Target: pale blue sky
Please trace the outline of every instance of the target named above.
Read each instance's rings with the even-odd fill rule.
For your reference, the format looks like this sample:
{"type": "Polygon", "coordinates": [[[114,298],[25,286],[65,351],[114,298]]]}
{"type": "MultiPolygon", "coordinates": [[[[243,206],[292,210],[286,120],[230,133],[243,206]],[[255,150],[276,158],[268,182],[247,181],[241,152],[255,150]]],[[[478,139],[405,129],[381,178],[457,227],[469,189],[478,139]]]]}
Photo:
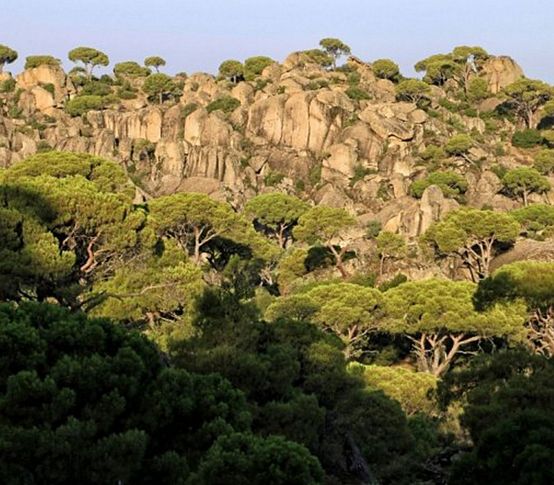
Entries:
{"type": "MultiPolygon", "coordinates": [[[[113,64],[125,60],[141,60],[148,55],[161,55],[168,60],[167,72],[215,72],[220,62],[228,58],[242,59],[254,55],[268,55],[280,61],[291,51],[316,47],[320,38],[328,36],[339,37],[351,46],[354,54],[366,61],[387,56],[397,61],[406,75],[413,74],[412,67],[416,61],[430,54],[449,51],[453,46],[462,44],[481,45],[494,54],[509,54],[519,62],[528,76],[554,82],[554,0],[303,0],[59,0],[2,0],[0,42],[17,49],[21,58],[33,54],[51,54],[65,60],[69,49],[79,45],[94,46],[108,53],[113,64]]],[[[18,71],[23,64],[19,61],[11,70],[18,71]]]]}

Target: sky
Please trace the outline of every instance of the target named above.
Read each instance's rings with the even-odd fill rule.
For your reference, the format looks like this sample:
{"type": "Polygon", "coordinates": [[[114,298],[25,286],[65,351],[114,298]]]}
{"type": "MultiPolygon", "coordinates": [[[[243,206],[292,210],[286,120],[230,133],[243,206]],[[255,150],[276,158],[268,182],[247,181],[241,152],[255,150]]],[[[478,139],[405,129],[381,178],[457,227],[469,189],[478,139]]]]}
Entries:
{"type": "Polygon", "coordinates": [[[379,58],[391,58],[399,64],[404,75],[414,75],[412,66],[419,60],[435,53],[448,52],[456,45],[481,45],[494,55],[510,55],[521,65],[527,76],[554,83],[554,0],[231,0],[0,0],[0,44],[6,44],[19,52],[20,60],[7,69],[16,72],[22,69],[24,56],[39,54],[50,54],[63,60],[68,68],[67,51],[79,45],[95,47],[109,54],[112,68],[114,63],[129,60],[141,61],[148,55],[160,55],[167,60],[166,72],[216,72],[221,61],[232,58],[241,60],[254,55],[267,55],[281,62],[290,52],[317,47],[322,37],[338,37],[351,46],[354,55],[369,62],[379,58]]]}

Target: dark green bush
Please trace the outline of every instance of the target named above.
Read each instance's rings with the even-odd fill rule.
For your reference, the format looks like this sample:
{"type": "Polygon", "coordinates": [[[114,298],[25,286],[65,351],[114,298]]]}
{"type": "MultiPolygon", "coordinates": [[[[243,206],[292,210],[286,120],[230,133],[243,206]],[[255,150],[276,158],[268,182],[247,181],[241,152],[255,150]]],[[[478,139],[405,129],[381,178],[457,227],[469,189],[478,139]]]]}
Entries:
{"type": "Polygon", "coordinates": [[[103,109],[105,105],[105,101],[103,97],[99,96],[91,95],[83,95],[75,98],[67,102],[65,108],[68,113],[73,117],[80,116],[92,110],[99,110],[103,109]]]}
{"type": "Polygon", "coordinates": [[[523,148],[531,148],[535,146],[540,145],[543,141],[543,137],[539,131],[535,129],[526,129],[521,131],[516,131],[512,137],[512,145],[516,147],[523,148]]]}
{"type": "Polygon", "coordinates": [[[351,99],[356,101],[367,100],[371,99],[371,97],[368,92],[363,89],[362,89],[357,86],[351,85],[345,92],[346,95],[351,99]]]}
{"type": "Polygon", "coordinates": [[[100,96],[106,96],[112,93],[112,90],[110,86],[102,82],[93,80],[86,83],[83,87],[80,93],[81,95],[100,96]]]}
{"type": "Polygon", "coordinates": [[[442,191],[445,196],[455,198],[463,194],[467,191],[468,185],[467,181],[463,176],[451,171],[437,172],[439,171],[430,173],[425,179],[414,181],[409,188],[410,195],[416,198],[421,198],[425,189],[431,185],[437,185],[442,191]]]}
{"type": "Polygon", "coordinates": [[[27,56],[24,68],[27,69],[35,68],[43,65],[54,66],[60,66],[60,60],[53,57],[49,55],[36,55],[34,56],[27,56]]]}
{"type": "Polygon", "coordinates": [[[228,96],[224,96],[213,101],[205,108],[210,113],[215,111],[220,110],[227,114],[232,112],[239,107],[241,103],[238,99],[228,96]]]}
{"type": "Polygon", "coordinates": [[[11,78],[4,81],[0,82],[0,93],[10,93],[15,91],[16,83],[15,79],[11,78]]]}

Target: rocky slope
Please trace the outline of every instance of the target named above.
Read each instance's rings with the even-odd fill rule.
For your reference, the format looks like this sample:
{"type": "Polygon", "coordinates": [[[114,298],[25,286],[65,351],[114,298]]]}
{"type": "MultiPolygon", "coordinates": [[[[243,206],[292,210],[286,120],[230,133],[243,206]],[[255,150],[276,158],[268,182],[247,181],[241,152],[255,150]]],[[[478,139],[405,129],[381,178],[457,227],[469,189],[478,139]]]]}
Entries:
{"type": "MultiPolygon", "coordinates": [[[[502,211],[515,207],[519,203],[500,194],[500,180],[491,168],[498,163],[508,168],[532,163],[529,155],[513,147],[509,141],[516,126],[504,119],[489,124],[479,114],[492,109],[501,102],[495,95],[504,87],[523,76],[521,69],[510,57],[493,57],[487,61],[480,74],[486,81],[491,94],[472,113],[454,112],[447,103],[455,101],[455,93],[447,84],[441,87],[432,86],[429,105],[423,110],[412,103],[397,101],[393,82],[375,77],[370,65],[352,57],[342,71],[329,71],[313,63],[304,53],[293,53],[281,64],[272,64],[254,81],[234,84],[203,73],[181,78],[182,94],[178,101],[159,105],[150,103],[140,91],[135,99],[122,100],[101,111],[90,111],[80,117],[71,117],[63,108],[78,92],[70,77],[59,67],[43,66],[26,70],[15,77],[15,90],[0,95],[2,106],[0,121],[0,166],[6,167],[39,150],[50,149],[86,152],[118,160],[125,166],[144,197],[181,191],[200,191],[239,207],[256,193],[276,189],[296,194],[316,203],[349,208],[363,221],[378,220],[385,229],[414,238],[426,230],[432,222],[448,211],[459,206],[460,202],[447,197],[435,186],[430,186],[419,200],[409,195],[410,184],[431,171],[420,155],[429,145],[443,145],[453,134],[470,133],[476,141],[467,155],[448,157],[448,167],[467,178],[469,188],[464,202],[473,207],[491,206],[502,211]],[[231,96],[241,103],[231,112],[206,110],[212,101],[231,96]],[[368,100],[347,95],[352,73],[356,73],[356,87],[368,95],[368,100]]],[[[0,81],[11,80],[11,74],[1,74],[0,81]]],[[[535,202],[553,196],[535,196],[535,202]]]]}

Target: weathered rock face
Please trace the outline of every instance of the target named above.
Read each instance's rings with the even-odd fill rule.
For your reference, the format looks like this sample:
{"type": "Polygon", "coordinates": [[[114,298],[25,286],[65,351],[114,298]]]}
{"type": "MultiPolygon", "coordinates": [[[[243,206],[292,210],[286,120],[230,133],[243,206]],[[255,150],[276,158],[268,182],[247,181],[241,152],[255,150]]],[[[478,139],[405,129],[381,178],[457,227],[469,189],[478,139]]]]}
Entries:
{"type": "MultiPolygon", "coordinates": [[[[349,73],[322,69],[303,53],[293,53],[281,64],[271,64],[256,81],[233,84],[202,72],[178,79],[183,85],[183,95],[173,103],[153,104],[140,91],[141,80],[135,81],[139,96],[111,104],[110,109],[91,111],[80,117],[71,118],[63,108],[66,101],[76,94],[76,90],[61,68],[45,66],[27,70],[16,77],[17,94],[0,94],[4,104],[0,106],[0,167],[6,167],[43,148],[91,153],[118,160],[124,164],[145,193],[152,196],[180,191],[198,191],[239,206],[258,192],[280,190],[296,194],[312,202],[347,208],[361,218],[379,220],[385,229],[415,238],[424,232],[432,223],[460,205],[455,200],[446,198],[437,186],[428,187],[419,201],[408,194],[411,183],[438,168],[453,170],[467,178],[469,189],[465,195],[468,205],[479,207],[490,205],[499,210],[510,210],[520,203],[500,194],[501,182],[490,169],[495,162],[511,168],[533,161],[505,146],[507,155],[500,157],[493,150],[503,140],[489,130],[481,118],[447,110],[440,101],[454,101],[446,87],[431,86],[430,108],[425,111],[413,104],[397,101],[394,82],[376,78],[370,65],[354,57],[349,59],[348,68],[357,72],[353,82],[349,73]],[[468,157],[451,157],[433,169],[420,154],[429,145],[442,145],[457,131],[469,132],[481,140],[471,150],[468,157]],[[234,98],[239,104],[233,111],[213,110],[210,104],[221,97],[234,98]],[[352,83],[367,95],[361,99],[350,99],[352,83]]],[[[523,75],[519,67],[511,58],[499,57],[488,60],[482,73],[494,94],[523,75]]],[[[481,110],[493,109],[500,101],[496,96],[482,102],[481,110]]],[[[506,132],[513,128],[507,121],[503,126],[506,132]]],[[[1,79],[11,79],[5,73],[1,79]]]]}
{"type": "Polygon", "coordinates": [[[317,92],[302,92],[268,98],[257,102],[252,105],[248,113],[247,132],[272,144],[281,145],[299,150],[309,150],[316,154],[320,153],[332,144],[338,138],[344,121],[353,110],[352,103],[344,94],[332,91],[317,92]]]}
{"type": "Polygon", "coordinates": [[[410,197],[401,197],[393,200],[381,211],[375,217],[383,226],[384,230],[396,233],[398,232],[413,238],[417,237],[425,232],[430,227],[432,223],[441,219],[446,213],[459,207],[459,205],[455,200],[445,198],[440,188],[436,186],[429,186],[424,192],[420,202],[410,197]]]}
{"type": "Polygon", "coordinates": [[[501,56],[497,57],[493,57],[486,61],[483,67],[483,76],[488,82],[490,92],[494,94],[500,92],[503,88],[516,81],[524,76],[523,70],[521,68],[512,58],[505,56],[501,56]]]}
{"type": "Polygon", "coordinates": [[[54,88],[54,98],[57,103],[63,101],[67,95],[72,93],[74,89],[71,82],[66,75],[61,67],[45,65],[26,70],[16,77],[17,86],[21,89],[26,90],[30,90],[36,86],[47,85],[52,85],[54,88]]]}

